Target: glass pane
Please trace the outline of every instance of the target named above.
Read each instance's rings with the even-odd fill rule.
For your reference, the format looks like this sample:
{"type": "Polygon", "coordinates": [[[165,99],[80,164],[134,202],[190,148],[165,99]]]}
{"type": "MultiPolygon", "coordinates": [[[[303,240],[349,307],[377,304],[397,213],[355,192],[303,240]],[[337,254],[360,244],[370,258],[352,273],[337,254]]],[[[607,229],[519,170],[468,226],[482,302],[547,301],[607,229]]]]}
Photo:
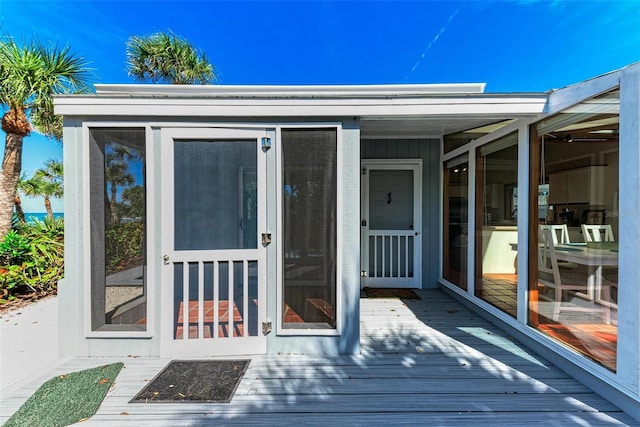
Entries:
{"type": "Polygon", "coordinates": [[[476,215],[475,254],[476,260],[475,295],[500,309],[513,317],[517,317],[517,273],[516,269],[517,241],[517,187],[518,167],[517,132],[478,148],[476,158],[476,215]]]}
{"type": "Polygon", "coordinates": [[[256,141],[176,141],[174,147],[175,222],[174,231],[175,250],[257,249],[257,150],[256,141]]]}
{"type": "Polygon", "coordinates": [[[369,170],[369,218],[371,230],[408,230],[413,229],[413,170],[369,170]]]}
{"type": "Polygon", "coordinates": [[[619,230],[618,226],[619,126],[619,91],[615,90],[600,96],[583,102],[532,126],[531,133],[532,182],[538,186],[538,194],[533,194],[530,200],[534,221],[537,215],[537,226],[530,238],[532,243],[529,252],[530,265],[536,265],[537,279],[530,283],[530,324],[577,351],[601,364],[612,371],[616,371],[617,333],[618,246],[619,230]]]}
{"type": "Polygon", "coordinates": [[[452,166],[444,166],[444,212],[443,225],[444,229],[443,246],[443,277],[452,283],[466,290],[467,286],[467,258],[468,236],[468,163],[467,162],[452,166]]]}
{"type": "Polygon", "coordinates": [[[444,152],[447,153],[465,145],[470,142],[483,136],[493,132],[515,121],[515,118],[494,123],[484,125],[458,132],[450,134],[444,136],[443,143],[444,152]]]}
{"type": "Polygon", "coordinates": [[[307,129],[303,130],[282,130],[283,164],[284,252],[284,328],[336,328],[336,232],[337,198],[336,164],[337,158],[337,133],[335,129],[307,129]]]}
{"type": "Polygon", "coordinates": [[[91,129],[90,159],[91,167],[91,211],[92,269],[92,329],[144,330],[146,326],[146,282],[145,278],[146,246],[145,238],[146,228],[145,157],[145,129],[109,128],[91,129]]]}

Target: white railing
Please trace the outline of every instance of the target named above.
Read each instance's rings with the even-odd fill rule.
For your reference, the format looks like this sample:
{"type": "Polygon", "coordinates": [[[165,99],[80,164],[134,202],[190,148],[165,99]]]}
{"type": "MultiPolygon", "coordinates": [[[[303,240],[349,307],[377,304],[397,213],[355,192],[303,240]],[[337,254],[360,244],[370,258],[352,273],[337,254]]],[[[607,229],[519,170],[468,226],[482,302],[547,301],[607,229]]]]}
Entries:
{"type": "Polygon", "coordinates": [[[414,230],[369,230],[368,235],[368,259],[369,261],[368,272],[368,278],[412,278],[414,274],[414,230]]]}
{"type": "Polygon", "coordinates": [[[173,261],[174,281],[174,340],[197,340],[257,336],[259,330],[257,310],[257,261],[244,259],[218,259],[209,261],[197,260],[181,260],[173,261]],[[181,275],[177,273],[178,269],[182,270],[181,275]]]}

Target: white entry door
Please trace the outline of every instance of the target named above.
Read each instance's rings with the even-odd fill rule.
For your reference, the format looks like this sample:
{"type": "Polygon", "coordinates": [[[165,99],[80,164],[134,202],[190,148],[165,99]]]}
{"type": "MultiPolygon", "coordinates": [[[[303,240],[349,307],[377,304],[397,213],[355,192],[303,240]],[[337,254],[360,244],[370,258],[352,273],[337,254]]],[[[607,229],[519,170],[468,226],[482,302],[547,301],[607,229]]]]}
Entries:
{"type": "Polygon", "coordinates": [[[422,164],[421,160],[365,160],[362,164],[362,219],[361,223],[362,237],[361,259],[362,271],[361,287],[400,288],[421,288],[421,249],[422,247],[421,224],[422,164]]]}
{"type": "Polygon", "coordinates": [[[188,129],[173,128],[162,130],[162,241],[163,253],[161,301],[162,307],[161,352],[163,356],[183,356],[187,357],[266,353],[266,339],[261,323],[266,321],[266,246],[261,239],[261,233],[266,232],[266,158],[269,152],[261,149],[261,138],[276,136],[264,130],[215,128],[207,129],[188,129]]]}

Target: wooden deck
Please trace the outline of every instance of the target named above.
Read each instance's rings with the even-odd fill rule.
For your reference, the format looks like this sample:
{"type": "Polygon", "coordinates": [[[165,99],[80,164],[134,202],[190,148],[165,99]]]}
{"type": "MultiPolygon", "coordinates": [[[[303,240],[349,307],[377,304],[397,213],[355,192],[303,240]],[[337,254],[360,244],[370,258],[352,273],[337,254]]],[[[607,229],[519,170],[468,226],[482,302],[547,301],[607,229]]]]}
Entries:
{"type": "MultiPolygon", "coordinates": [[[[165,359],[125,358],[125,367],[96,415],[81,426],[172,426],[237,425],[348,425],[507,426],[576,426],[640,425],[625,413],[531,351],[515,342],[502,331],[469,311],[440,291],[418,291],[423,300],[363,299],[361,307],[362,355],[331,358],[291,355],[253,357],[249,368],[230,404],[128,404],[129,400],[170,361],[165,359]]],[[[115,359],[94,359],[66,360],[44,374],[0,400],[0,423],[4,422],[44,381],[52,376],[108,363],[115,359]]]]}

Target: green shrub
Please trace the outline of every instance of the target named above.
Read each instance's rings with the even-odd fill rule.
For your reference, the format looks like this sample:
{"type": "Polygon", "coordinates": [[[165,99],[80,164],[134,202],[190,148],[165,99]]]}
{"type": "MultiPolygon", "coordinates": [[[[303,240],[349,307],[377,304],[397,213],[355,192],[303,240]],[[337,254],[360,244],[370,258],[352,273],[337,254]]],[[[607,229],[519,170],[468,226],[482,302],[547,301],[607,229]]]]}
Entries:
{"type": "Polygon", "coordinates": [[[44,295],[55,292],[58,281],[63,277],[64,233],[63,220],[46,220],[44,221],[21,225],[15,230],[10,231],[0,245],[0,303],[6,303],[19,295],[29,294],[44,295]]]}
{"type": "Polygon", "coordinates": [[[144,227],[142,223],[138,222],[129,222],[125,223],[119,223],[108,227],[105,233],[105,251],[106,275],[121,271],[137,263],[141,263],[144,255],[143,251],[144,237],[144,227]]]}
{"type": "Polygon", "coordinates": [[[15,231],[11,230],[7,234],[2,242],[0,242],[0,265],[4,265],[21,264],[28,256],[30,252],[30,248],[29,239],[24,236],[19,234],[15,231]]]}

